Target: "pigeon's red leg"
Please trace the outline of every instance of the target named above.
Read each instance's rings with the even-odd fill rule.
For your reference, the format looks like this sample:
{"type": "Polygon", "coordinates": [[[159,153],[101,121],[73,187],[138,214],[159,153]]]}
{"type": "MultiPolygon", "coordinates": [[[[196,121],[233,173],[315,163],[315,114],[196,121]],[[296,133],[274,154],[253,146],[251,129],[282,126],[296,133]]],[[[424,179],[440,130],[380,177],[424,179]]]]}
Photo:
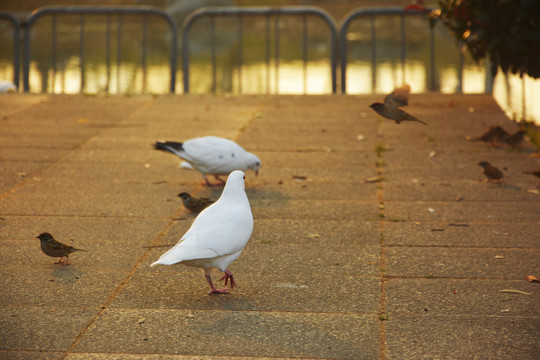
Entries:
{"type": "Polygon", "coordinates": [[[234,280],[233,275],[229,270],[225,270],[224,273],[225,274],[221,279],[220,277],[220,281],[224,280],[225,281],[224,285],[226,286],[228,284],[229,278],[230,280],[230,285],[232,290],[236,285],[236,284],[234,280]]]}
{"type": "Polygon", "coordinates": [[[211,288],[211,290],[209,293],[209,295],[214,293],[221,294],[226,294],[230,292],[228,289],[216,289],[209,274],[205,274],[205,277],[207,281],[211,288]]]}
{"type": "Polygon", "coordinates": [[[59,258],[58,262],[54,262],[54,264],[63,264],[62,258],[63,260],[63,256],[59,258]]]}
{"type": "Polygon", "coordinates": [[[216,183],[214,184],[210,182],[206,176],[204,176],[205,182],[206,185],[210,187],[223,186],[225,182],[223,180],[219,179],[217,179],[221,181],[220,183],[216,183]]]}
{"type": "Polygon", "coordinates": [[[219,175],[214,175],[214,178],[218,181],[219,181],[221,185],[225,185],[226,181],[220,178],[219,175]]]}

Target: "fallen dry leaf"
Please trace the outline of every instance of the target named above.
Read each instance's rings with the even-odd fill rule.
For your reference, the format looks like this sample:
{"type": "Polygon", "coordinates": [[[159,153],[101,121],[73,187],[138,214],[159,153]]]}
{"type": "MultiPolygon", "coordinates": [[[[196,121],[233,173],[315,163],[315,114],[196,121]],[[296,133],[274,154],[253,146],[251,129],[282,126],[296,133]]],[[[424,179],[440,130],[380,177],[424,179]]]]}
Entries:
{"type": "Polygon", "coordinates": [[[513,289],[501,289],[503,290],[498,290],[499,292],[508,293],[520,294],[527,295],[532,295],[532,293],[522,291],[513,289]]]}
{"type": "Polygon", "coordinates": [[[530,275],[525,277],[525,280],[531,282],[540,282],[540,278],[539,280],[536,276],[530,275]]]}
{"type": "Polygon", "coordinates": [[[365,183],[374,183],[383,181],[383,178],[378,176],[376,177],[372,177],[365,180],[365,183]]]}

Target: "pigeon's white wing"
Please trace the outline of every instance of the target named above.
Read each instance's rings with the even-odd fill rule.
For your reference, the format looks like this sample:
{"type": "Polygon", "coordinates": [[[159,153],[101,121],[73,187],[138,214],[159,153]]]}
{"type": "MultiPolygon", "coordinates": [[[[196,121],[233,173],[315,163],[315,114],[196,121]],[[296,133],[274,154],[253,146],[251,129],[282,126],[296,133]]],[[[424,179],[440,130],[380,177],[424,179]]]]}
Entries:
{"type": "Polygon", "coordinates": [[[222,204],[217,207],[215,203],[201,212],[188,231],[176,245],[160,257],[156,263],[165,265],[169,265],[184,261],[202,259],[210,259],[234,254],[242,250],[248,241],[253,229],[253,220],[249,204],[236,203],[230,204],[222,204]]]}
{"type": "Polygon", "coordinates": [[[247,152],[240,146],[231,140],[217,137],[208,136],[185,141],[183,145],[184,151],[182,157],[189,162],[200,171],[206,174],[220,174],[227,175],[234,170],[241,169],[239,162],[246,156],[247,152]]]}
{"type": "Polygon", "coordinates": [[[250,237],[253,229],[253,219],[247,198],[245,203],[219,201],[213,204],[201,212],[185,235],[192,237],[197,239],[197,245],[202,248],[210,249],[219,256],[227,255],[235,253],[243,249],[250,237]]]}
{"type": "Polygon", "coordinates": [[[186,260],[199,259],[207,259],[214,258],[218,256],[212,249],[201,247],[197,245],[197,239],[193,238],[188,238],[187,239],[185,235],[175,246],[163,254],[157,261],[152,264],[152,266],[156,264],[170,265],[178,263],[186,260]]]}

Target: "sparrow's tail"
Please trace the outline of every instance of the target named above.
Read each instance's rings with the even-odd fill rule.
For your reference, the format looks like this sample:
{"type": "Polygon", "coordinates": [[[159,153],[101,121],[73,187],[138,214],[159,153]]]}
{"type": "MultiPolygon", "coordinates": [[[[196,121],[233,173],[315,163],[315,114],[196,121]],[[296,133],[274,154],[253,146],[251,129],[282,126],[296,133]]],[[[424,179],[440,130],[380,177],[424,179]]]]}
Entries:
{"type": "Polygon", "coordinates": [[[154,144],[154,148],[158,150],[170,152],[176,154],[183,151],[183,143],[166,141],[167,142],[157,142],[154,144]]]}
{"type": "Polygon", "coordinates": [[[429,125],[428,124],[421,120],[420,120],[413,116],[407,113],[405,113],[406,115],[407,120],[419,122],[425,125],[429,125]]]}

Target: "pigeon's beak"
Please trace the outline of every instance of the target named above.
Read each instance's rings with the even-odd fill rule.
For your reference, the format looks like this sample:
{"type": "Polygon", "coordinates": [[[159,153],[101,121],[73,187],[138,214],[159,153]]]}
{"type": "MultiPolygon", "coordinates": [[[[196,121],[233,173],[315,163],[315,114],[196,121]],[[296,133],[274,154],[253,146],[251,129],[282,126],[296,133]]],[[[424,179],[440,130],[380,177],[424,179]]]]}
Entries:
{"type": "Polygon", "coordinates": [[[257,170],[259,169],[255,170],[255,175],[258,176],[259,170],[257,170]]]}

